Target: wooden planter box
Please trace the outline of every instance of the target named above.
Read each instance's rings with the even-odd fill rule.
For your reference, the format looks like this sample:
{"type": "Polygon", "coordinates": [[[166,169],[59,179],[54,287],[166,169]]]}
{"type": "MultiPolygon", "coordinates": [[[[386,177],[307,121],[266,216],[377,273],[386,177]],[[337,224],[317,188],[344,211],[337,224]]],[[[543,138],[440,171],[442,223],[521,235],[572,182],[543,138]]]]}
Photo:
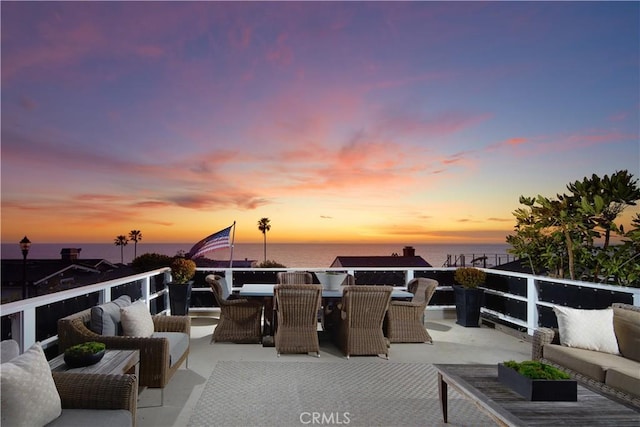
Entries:
{"type": "Polygon", "coordinates": [[[525,398],[530,401],[577,401],[577,382],[571,379],[559,380],[531,379],[521,375],[513,369],[506,367],[502,364],[498,364],[498,380],[505,385],[525,398]]]}

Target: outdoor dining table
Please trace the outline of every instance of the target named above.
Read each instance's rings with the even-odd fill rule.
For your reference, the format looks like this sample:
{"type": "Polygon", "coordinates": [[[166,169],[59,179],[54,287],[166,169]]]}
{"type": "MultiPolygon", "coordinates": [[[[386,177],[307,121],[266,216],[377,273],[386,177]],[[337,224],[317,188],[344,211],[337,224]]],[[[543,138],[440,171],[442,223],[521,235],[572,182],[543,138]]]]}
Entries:
{"type": "MultiPolygon", "coordinates": [[[[273,346],[273,336],[275,332],[274,327],[275,322],[273,310],[273,300],[275,284],[244,284],[237,294],[241,297],[248,298],[259,298],[263,299],[265,308],[264,315],[263,342],[263,347],[269,347],[273,346]]],[[[339,289],[336,290],[322,289],[323,306],[325,300],[338,300],[342,298],[343,290],[339,289]]],[[[394,288],[391,295],[392,299],[408,300],[412,298],[413,294],[403,289],[394,288]]]]}
{"type": "MultiPolygon", "coordinates": [[[[273,297],[275,284],[244,284],[239,291],[239,296],[246,297],[273,297]]],[[[412,293],[402,289],[394,288],[391,295],[391,299],[409,299],[413,297],[412,293]]],[[[332,290],[322,289],[322,298],[342,298],[343,289],[332,290]]]]}

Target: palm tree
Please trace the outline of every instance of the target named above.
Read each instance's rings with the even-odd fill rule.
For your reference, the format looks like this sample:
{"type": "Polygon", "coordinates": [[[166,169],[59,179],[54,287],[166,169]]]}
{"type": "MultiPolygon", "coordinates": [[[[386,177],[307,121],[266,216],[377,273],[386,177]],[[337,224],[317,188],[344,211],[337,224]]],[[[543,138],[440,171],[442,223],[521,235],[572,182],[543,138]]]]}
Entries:
{"type": "Polygon", "coordinates": [[[261,218],[258,223],[258,226],[259,230],[263,233],[264,237],[264,261],[266,262],[267,259],[266,254],[266,232],[270,230],[271,227],[269,218],[261,218]]]}
{"type": "Polygon", "coordinates": [[[116,246],[120,246],[121,250],[121,263],[124,263],[123,258],[123,248],[128,244],[127,237],[128,236],[123,235],[119,235],[115,238],[114,243],[116,246]]]}
{"type": "Polygon", "coordinates": [[[131,230],[129,234],[129,240],[134,242],[134,260],[137,256],[137,242],[141,240],[142,240],[142,235],[140,230],[131,230]]]}

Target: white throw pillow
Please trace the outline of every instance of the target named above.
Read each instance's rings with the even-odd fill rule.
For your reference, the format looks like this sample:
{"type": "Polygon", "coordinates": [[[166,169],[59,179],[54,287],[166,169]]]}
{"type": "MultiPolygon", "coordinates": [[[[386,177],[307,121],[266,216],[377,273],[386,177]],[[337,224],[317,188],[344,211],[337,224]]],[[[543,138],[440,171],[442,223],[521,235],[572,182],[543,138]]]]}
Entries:
{"type": "Polygon", "coordinates": [[[59,417],[62,411],[61,400],[55,385],[50,368],[40,344],[36,342],[29,350],[9,361],[0,365],[1,408],[1,426],[40,426],[45,425],[59,417]]]}
{"type": "Polygon", "coordinates": [[[613,321],[613,311],[611,308],[598,310],[578,309],[558,306],[554,306],[553,309],[557,317],[561,344],[565,346],[585,349],[614,354],[620,354],[616,337],[614,332],[613,321]]]}
{"type": "Polygon", "coordinates": [[[150,337],[154,332],[154,324],[149,310],[146,305],[142,300],[139,300],[129,306],[120,309],[122,329],[125,336],[146,337],[150,337]]]}

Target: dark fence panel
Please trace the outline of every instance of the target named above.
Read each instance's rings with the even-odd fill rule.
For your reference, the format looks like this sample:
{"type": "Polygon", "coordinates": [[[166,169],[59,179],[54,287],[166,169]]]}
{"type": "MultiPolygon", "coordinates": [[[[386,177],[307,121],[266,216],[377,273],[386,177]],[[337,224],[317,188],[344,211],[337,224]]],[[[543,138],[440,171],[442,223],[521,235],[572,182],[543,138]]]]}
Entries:
{"type": "Polygon", "coordinates": [[[378,285],[399,286],[403,286],[406,284],[405,279],[405,271],[355,271],[354,277],[356,285],[378,285]]]}
{"type": "Polygon", "coordinates": [[[240,287],[247,283],[264,284],[277,284],[277,275],[278,271],[236,271],[233,275],[234,287],[240,287]]]}
{"type": "MultiPolygon", "coordinates": [[[[588,287],[574,286],[543,281],[537,281],[539,297],[540,301],[551,303],[558,305],[582,309],[603,309],[609,307],[615,302],[624,303],[633,305],[633,295],[631,294],[613,291],[605,289],[597,289],[588,287]]],[[[558,328],[557,319],[552,308],[538,305],[538,320],[539,326],[543,327],[558,328]]]]}
{"type": "Polygon", "coordinates": [[[492,294],[485,292],[484,299],[485,304],[484,305],[486,308],[506,315],[515,318],[525,321],[527,320],[527,303],[524,301],[515,300],[498,295],[492,294]]]}
{"type": "Polygon", "coordinates": [[[484,287],[498,291],[520,296],[527,297],[527,281],[525,278],[513,277],[509,277],[492,274],[488,274],[484,287]]]}
{"type": "Polygon", "coordinates": [[[438,271],[423,271],[417,270],[413,273],[415,278],[423,277],[433,279],[438,281],[440,286],[449,286],[454,284],[454,270],[438,271]]]}
{"type": "Polygon", "coordinates": [[[99,293],[96,292],[43,306],[36,309],[36,341],[42,341],[53,336],[57,335],[57,321],[61,318],[81,311],[91,307],[97,305],[99,300],[99,293]]]}
{"type": "Polygon", "coordinates": [[[600,309],[609,307],[612,303],[617,302],[633,304],[633,296],[630,294],[607,290],[578,286],[574,286],[543,281],[537,281],[539,300],[541,301],[569,307],[587,309],[600,309]]]}

